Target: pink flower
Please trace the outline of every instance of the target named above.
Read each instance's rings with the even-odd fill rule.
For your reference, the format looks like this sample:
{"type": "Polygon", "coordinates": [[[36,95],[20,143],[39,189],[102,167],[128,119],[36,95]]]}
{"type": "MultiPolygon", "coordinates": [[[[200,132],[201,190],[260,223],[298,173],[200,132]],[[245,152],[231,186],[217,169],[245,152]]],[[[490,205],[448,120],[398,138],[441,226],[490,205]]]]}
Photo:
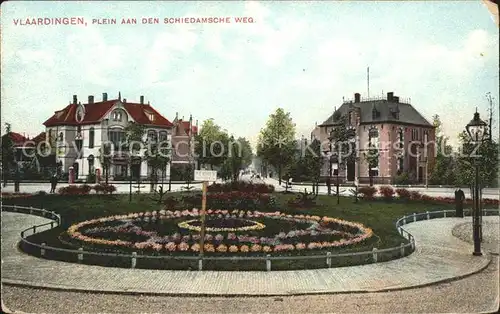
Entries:
{"type": "Polygon", "coordinates": [[[217,247],[216,251],[217,249],[217,252],[227,252],[228,249],[226,245],[222,244],[221,244],[217,247]]]}
{"type": "Polygon", "coordinates": [[[306,245],[303,243],[297,243],[295,246],[297,250],[302,250],[306,248],[306,245]]]}
{"type": "Polygon", "coordinates": [[[238,252],[238,247],[236,245],[232,245],[229,247],[229,251],[235,253],[233,252],[238,252]]]}
{"type": "Polygon", "coordinates": [[[172,252],[173,251],[175,251],[177,246],[174,242],[169,242],[165,245],[165,249],[172,252]]]}
{"type": "Polygon", "coordinates": [[[243,252],[249,252],[249,247],[247,245],[243,245],[240,247],[240,251],[243,252]]]}
{"type": "Polygon", "coordinates": [[[187,251],[189,249],[189,245],[187,243],[183,242],[182,242],[178,245],[178,249],[181,251],[187,251]]]}

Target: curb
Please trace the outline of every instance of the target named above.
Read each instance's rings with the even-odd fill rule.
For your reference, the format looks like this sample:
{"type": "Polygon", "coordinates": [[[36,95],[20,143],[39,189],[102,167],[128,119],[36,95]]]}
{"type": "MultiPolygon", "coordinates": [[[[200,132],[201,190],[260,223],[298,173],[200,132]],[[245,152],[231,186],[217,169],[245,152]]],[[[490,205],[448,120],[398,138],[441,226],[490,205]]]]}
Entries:
{"type": "Polygon", "coordinates": [[[251,293],[232,294],[208,293],[188,293],[166,292],[136,291],[112,290],[103,289],[101,290],[81,288],[71,288],[60,285],[42,284],[31,283],[22,281],[7,279],[2,279],[2,284],[10,286],[33,288],[38,288],[55,291],[61,291],[81,293],[102,294],[153,296],[176,297],[196,297],[200,298],[207,297],[244,297],[248,298],[271,297],[301,296],[320,295],[349,294],[381,293],[421,288],[454,281],[462,279],[478,273],[484,270],[491,264],[492,258],[491,253],[486,253],[487,259],[486,263],[474,271],[458,276],[439,280],[427,283],[414,285],[405,287],[393,287],[378,289],[364,289],[348,291],[290,291],[286,293],[271,293],[267,294],[251,293]]]}

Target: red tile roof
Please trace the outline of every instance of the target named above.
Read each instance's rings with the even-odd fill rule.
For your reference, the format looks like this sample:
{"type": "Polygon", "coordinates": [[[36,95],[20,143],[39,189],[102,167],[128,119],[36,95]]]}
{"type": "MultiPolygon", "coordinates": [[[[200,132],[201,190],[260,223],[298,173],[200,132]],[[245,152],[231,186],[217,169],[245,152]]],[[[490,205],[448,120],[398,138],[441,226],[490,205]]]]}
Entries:
{"type": "MultiPolygon", "coordinates": [[[[113,107],[115,103],[119,101],[118,99],[88,104],[84,104],[85,110],[84,120],[80,123],[76,122],[75,115],[78,105],[74,104],[70,104],[63,109],[55,112],[53,116],[43,123],[46,127],[61,125],[95,124],[100,122],[103,116],[113,107]]],[[[158,126],[163,127],[171,127],[172,123],[155,110],[153,107],[148,104],[126,103],[121,102],[126,110],[137,123],[141,124],[158,126]],[[155,116],[152,122],[146,115],[145,111],[150,112],[155,116]]]]}
{"type": "MultiPolygon", "coordinates": [[[[187,135],[188,133],[189,135],[189,130],[190,122],[188,121],[181,121],[183,127],[187,135]]],[[[193,134],[197,134],[198,131],[196,126],[194,125],[192,125],[192,132],[193,134]]]]}
{"type": "Polygon", "coordinates": [[[10,132],[9,135],[11,139],[14,144],[15,145],[19,144],[23,144],[27,139],[26,137],[18,133],[14,132],[10,132]]]}

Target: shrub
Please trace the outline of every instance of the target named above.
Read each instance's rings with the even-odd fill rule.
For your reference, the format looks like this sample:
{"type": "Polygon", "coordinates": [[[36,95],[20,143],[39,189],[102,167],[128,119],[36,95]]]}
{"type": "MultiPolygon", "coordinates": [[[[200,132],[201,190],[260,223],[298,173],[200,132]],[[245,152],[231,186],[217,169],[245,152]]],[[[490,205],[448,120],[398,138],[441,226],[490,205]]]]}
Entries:
{"type": "Polygon", "coordinates": [[[410,191],[410,198],[413,200],[418,200],[422,199],[422,194],[420,192],[416,191],[410,191]]]}
{"type": "Polygon", "coordinates": [[[96,175],[94,174],[89,174],[88,176],[87,174],[86,181],[88,183],[95,183],[96,181],[96,175]]]}
{"type": "Polygon", "coordinates": [[[106,194],[111,194],[116,191],[116,187],[114,185],[102,183],[100,183],[93,186],[93,188],[97,194],[101,193],[106,194]]]}
{"type": "Polygon", "coordinates": [[[392,200],[395,193],[394,189],[392,187],[388,186],[381,186],[379,189],[379,193],[381,194],[384,199],[388,200],[392,200]]]}
{"type": "Polygon", "coordinates": [[[376,188],[374,187],[368,186],[366,187],[361,187],[358,189],[358,193],[361,194],[364,199],[373,199],[375,194],[376,194],[376,188]]]}
{"type": "Polygon", "coordinates": [[[256,184],[251,183],[242,181],[237,181],[235,182],[230,182],[221,184],[217,183],[208,186],[208,192],[226,192],[237,191],[251,193],[251,192],[260,193],[274,193],[274,186],[260,183],[256,184]]]}
{"type": "Polygon", "coordinates": [[[43,196],[49,194],[45,191],[40,190],[40,191],[37,192],[36,195],[43,196]]]}
{"type": "Polygon", "coordinates": [[[169,209],[173,209],[179,202],[176,198],[172,196],[168,196],[164,201],[164,205],[169,209]]]}
{"type": "Polygon", "coordinates": [[[406,185],[410,183],[410,177],[408,173],[406,172],[402,172],[402,173],[396,176],[394,180],[394,184],[399,185],[406,185]]]}
{"type": "Polygon", "coordinates": [[[409,200],[411,197],[411,192],[408,190],[403,188],[399,188],[395,190],[400,199],[409,200]]]}
{"type": "Polygon", "coordinates": [[[82,195],[89,194],[91,187],[85,184],[83,185],[71,185],[64,187],[62,187],[58,189],[58,193],[62,195],[82,195]]]}

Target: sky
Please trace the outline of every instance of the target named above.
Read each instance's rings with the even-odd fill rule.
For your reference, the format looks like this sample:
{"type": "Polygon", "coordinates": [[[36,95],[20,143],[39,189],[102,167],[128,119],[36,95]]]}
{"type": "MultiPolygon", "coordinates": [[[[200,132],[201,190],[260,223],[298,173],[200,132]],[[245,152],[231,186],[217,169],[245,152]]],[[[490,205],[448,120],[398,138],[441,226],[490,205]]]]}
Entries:
{"type": "Polygon", "coordinates": [[[366,67],[370,68],[370,96],[381,96],[391,91],[402,98],[411,98],[411,104],[431,122],[434,114],[440,115],[445,133],[455,145],[457,135],[471,119],[476,108],[486,120],[488,103],[485,94],[490,92],[494,99],[496,121],[498,125],[499,63],[498,27],[482,1],[371,1],[245,2],[241,1],[221,2],[148,2],[144,1],[102,2],[3,2],[1,8],[1,121],[11,123],[13,131],[33,136],[44,130],[43,122],[70,102],[75,93],[84,104],[90,94],[98,101],[106,91],[110,100],[119,94],[130,102],[138,102],[141,95],[169,120],[173,120],[177,112],[186,119],[192,114],[199,123],[210,118],[233,135],[245,137],[255,144],[260,130],[270,115],[280,106],[290,113],[296,125],[297,136],[309,137],[316,123],[320,124],[347,98],[358,92],[365,98],[368,93],[366,67]],[[88,25],[15,25],[13,20],[34,17],[84,17],[88,25]],[[229,17],[232,23],[216,24],[163,24],[164,17],[229,17]],[[116,18],[118,25],[95,25],[92,19],[116,18]],[[141,17],[158,17],[161,23],[155,25],[141,24],[141,17]],[[122,18],[138,18],[138,25],[119,25],[122,18]],[[234,17],[253,17],[254,23],[235,23],[234,17]]]}

